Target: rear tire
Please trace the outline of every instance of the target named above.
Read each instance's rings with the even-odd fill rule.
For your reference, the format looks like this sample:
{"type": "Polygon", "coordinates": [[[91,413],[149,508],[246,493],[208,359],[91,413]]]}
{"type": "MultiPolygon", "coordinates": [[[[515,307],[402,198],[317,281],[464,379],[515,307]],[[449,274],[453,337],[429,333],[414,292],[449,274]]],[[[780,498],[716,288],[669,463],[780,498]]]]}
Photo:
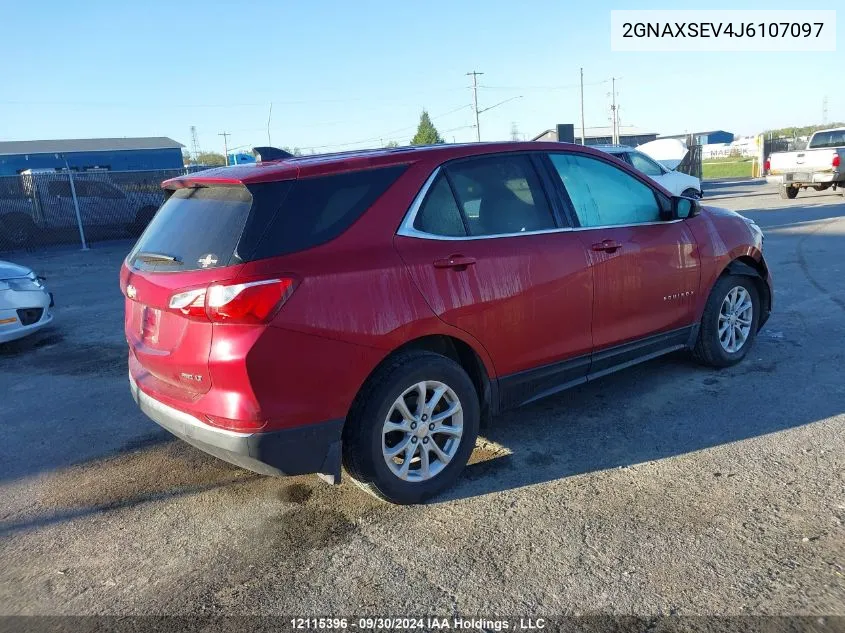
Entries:
{"type": "Polygon", "coordinates": [[[409,351],[398,354],[377,370],[369,379],[353,404],[344,429],[343,442],[343,463],[349,474],[360,487],[383,499],[399,504],[414,504],[422,502],[454,484],[464,468],[474,448],[480,422],[480,406],[473,382],[461,366],[451,359],[429,351],[409,351]],[[419,409],[421,384],[427,405],[419,409]]]}
{"type": "Polygon", "coordinates": [[[725,275],[716,282],[708,298],[701,321],[697,341],[693,350],[693,356],[698,362],[713,367],[726,367],[741,362],[753,345],[759,325],[760,311],[760,300],[756,286],[752,278],[745,276],[725,275]],[[749,301],[751,308],[744,308],[749,301]],[[736,300],[732,305],[732,298],[736,300]]]}
{"type": "Polygon", "coordinates": [[[782,186],[780,189],[780,197],[784,199],[794,199],[798,195],[799,189],[798,187],[792,187],[782,186]]]}
{"type": "Polygon", "coordinates": [[[11,245],[17,247],[23,247],[30,243],[35,234],[37,228],[32,219],[25,215],[19,214],[10,214],[0,218],[0,226],[2,226],[2,240],[11,245]]]}

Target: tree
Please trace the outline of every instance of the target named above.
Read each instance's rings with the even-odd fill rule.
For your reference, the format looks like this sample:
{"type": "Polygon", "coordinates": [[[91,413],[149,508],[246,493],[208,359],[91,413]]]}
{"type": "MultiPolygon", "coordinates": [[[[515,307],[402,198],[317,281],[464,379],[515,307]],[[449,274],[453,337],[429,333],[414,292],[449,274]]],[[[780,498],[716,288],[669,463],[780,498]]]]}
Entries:
{"type": "Polygon", "coordinates": [[[214,166],[222,166],[226,164],[226,159],[222,154],[214,152],[199,152],[196,158],[196,164],[214,166]]]}
{"type": "Polygon", "coordinates": [[[399,143],[394,140],[392,140],[387,142],[384,146],[386,148],[394,148],[399,147],[399,143]]]}
{"type": "Polygon", "coordinates": [[[775,138],[784,137],[792,138],[802,136],[807,136],[818,130],[823,129],[842,127],[845,126],[844,123],[835,122],[829,124],[815,125],[796,127],[790,127],[764,131],[764,134],[767,138],[770,135],[775,138]]]}
{"type": "Polygon", "coordinates": [[[432,122],[430,117],[427,111],[423,109],[417,131],[410,144],[413,145],[426,145],[443,144],[445,141],[439,134],[432,122]]]}
{"type": "Polygon", "coordinates": [[[189,153],[185,150],[182,151],[183,164],[186,166],[192,163],[193,162],[192,158],[189,153]]]}

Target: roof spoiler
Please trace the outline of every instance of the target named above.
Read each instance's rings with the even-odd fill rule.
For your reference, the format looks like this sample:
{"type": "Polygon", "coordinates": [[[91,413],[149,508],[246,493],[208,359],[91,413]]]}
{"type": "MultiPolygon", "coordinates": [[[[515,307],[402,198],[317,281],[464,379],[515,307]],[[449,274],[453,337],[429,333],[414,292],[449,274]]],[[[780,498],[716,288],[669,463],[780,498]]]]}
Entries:
{"type": "Polygon", "coordinates": [[[294,156],[287,151],[274,147],[266,146],[264,147],[254,147],[253,150],[257,158],[257,162],[262,162],[286,159],[294,156]]]}

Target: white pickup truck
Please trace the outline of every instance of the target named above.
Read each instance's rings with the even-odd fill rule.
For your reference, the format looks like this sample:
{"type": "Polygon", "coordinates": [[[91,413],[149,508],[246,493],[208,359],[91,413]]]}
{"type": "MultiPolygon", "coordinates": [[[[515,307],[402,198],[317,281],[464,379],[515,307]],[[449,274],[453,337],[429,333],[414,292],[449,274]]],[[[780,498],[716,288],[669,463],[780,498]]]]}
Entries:
{"type": "Polygon", "coordinates": [[[767,181],[779,185],[781,198],[794,199],[801,188],[811,188],[820,191],[830,188],[841,189],[845,196],[845,127],[836,129],[820,130],[811,135],[806,150],[786,152],[777,152],[770,155],[766,161],[767,181]]]}

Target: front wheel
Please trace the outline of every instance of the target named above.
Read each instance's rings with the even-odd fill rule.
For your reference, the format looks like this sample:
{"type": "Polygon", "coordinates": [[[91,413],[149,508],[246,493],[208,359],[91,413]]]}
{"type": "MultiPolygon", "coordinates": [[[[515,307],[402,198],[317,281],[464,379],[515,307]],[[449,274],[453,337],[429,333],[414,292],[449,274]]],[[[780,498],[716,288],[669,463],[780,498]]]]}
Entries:
{"type": "Polygon", "coordinates": [[[681,196],[696,199],[702,199],[702,193],[697,190],[692,188],[688,188],[682,192],[681,196]]]}
{"type": "Polygon", "coordinates": [[[699,330],[697,341],[693,351],[694,357],[703,364],[715,367],[727,367],[740,362],[747,354],[753,344],[759,324],[760,302],[757,289],[752,278],[744,276],[726,275],[717,281],[707,301],[699,330]]]}
{"type": "Polygon", "coordinates": [[[449,358],[427,351],[410,351],[399,354],[379,369],[369,380],[353,406],[345,426],[343,460],[347,471],[362,488],[386,500],[400,504],[419,503],[444,490],[455,482],[464,468],[474,447],[479,427],[480,411],[478,396],[472,381],[462,367],[449,358]]]}

